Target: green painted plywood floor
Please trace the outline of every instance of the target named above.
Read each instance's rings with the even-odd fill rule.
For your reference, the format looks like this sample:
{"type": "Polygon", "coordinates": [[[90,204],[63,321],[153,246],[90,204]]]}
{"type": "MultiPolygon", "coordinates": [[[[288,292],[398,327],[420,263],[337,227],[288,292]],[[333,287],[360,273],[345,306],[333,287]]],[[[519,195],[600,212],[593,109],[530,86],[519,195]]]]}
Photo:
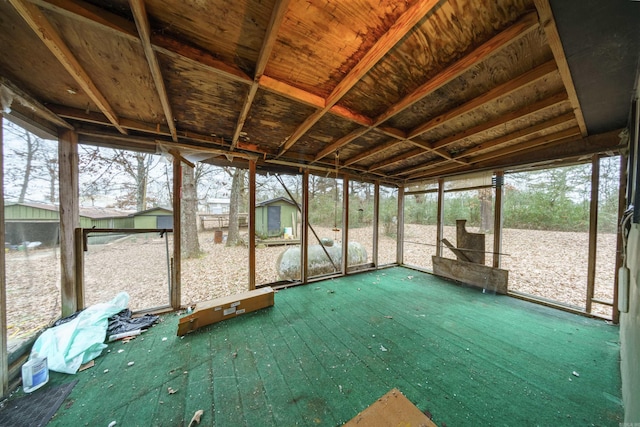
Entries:
{"type": "Polygon", "coordinates": [[[402,268],[391,268],[284,290],[276,294],[274,307],[213,325],[181,338],[175,336],[179,316],[169,315],[140,338],[126,344],[119,342],[109,345],[109,352],[96,359],[96,366],[73,377],[53,372],[49,386],[79,379],[78,383],[49,426],[106,426],[114,420],[118,426],[186,426],[196,410],[204,409],[201,426],[337,426],[347,421],[395,386],[422,410],[430,412],[436,425],[461,426],[493,425],[500,426],[618,426],[623,416],[620,387],[618,328],[601,321],[577,316],[507,297],[487,294],[448,283],[433,276],[402,268]]]}

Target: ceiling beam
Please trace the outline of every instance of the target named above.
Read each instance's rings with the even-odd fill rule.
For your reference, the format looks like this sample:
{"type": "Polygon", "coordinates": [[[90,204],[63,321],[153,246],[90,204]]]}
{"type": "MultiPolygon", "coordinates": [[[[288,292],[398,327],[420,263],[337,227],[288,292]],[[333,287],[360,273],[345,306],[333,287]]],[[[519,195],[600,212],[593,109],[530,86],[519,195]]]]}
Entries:
{"type": "MultiPolygon", "coordinates": [[[[187,62],[192,66],[197,67],[233,81],[253,86],[254,80],[235,65],[226,63],[218,59],[211,53],[194,46],[188,45],[160,32],[150,34],[152,50],[174,60],[187,62]]],[[[121,17],[91,4],[75,0],[29,0],[30,2],[67,17],[103,29],[133,42],[140,43],[135,24],[121,17]]],[[[326,99],[265,75],[261,75],[258,80],[259,87],[266,90],[286,97],[290,99],[322,110],[326,105],[326,99]]],[[[334,104],[329,110],[331,114],[363,126],[370,126],[373,121],[369,118],[358,114],[334,104]]],[[[272,33],[277,37],[277,32],[272,33]]]]}
{"type": "Polygon", "coordinates": [[[580,126],[575,126],[568,129],[566,129],[547,135],[540,136],[530,140],[496,150],[471,158],[471,163],[477,163],[504,156],[509,155],[555,141],[562,139],[569,138],[575,139],[576,136],[580,136],[580,126]]]}
{"type": "MultiPolygon", "coordinates": [[[[85,123],[90,123],[109,127],[110,123],[103,114],[96,112],[92,112],[59,105],[50,105],[50,110],[61,117],[85,123]]],[[[151,136],[171,136],[168,126],[164,125],[149,123],[123,118],[120,124],[126,129],[151,134],[151,136]]],[[[176,129],[178,140],[187,139],[199,142],[209,143],[225,147],[230,147],[230,144],[219,137],[214,137],[189,131],[176,129]]],[[[276,153],[268,153],[261,149],[254,144],[239,142],[236,148],[261,154],[263,155],[276,153]]]]}
{"type": "Polygon", "coordinates": [[[499,126],[502,126],[512,121],[523,119],[533,114],[542,112],[550,108],[555,107],[567,102],[568,97],[565,91],[552,95],[533,104],[525,106],[517,110],[500,116],[493,120],[485,122],[459,133],[438,141],[432,144],[432,148],[436,149],[446,147],[469,137],[499,126]]]}
{"type": "Polygon", "coordinates": [[[119,123],[119,119],[107,100],[97,87],[57,32],[49,22],[41,11],[34,5],[21,0],[9,0],[15,9],[41,40],[50,51],[89,97],[110,121],[121,133],[126,134],[127,132],[119,123]]]}
{"type": "MultiPolygon", "coordinates": [[[[44,9],[55,12],[71,19],[95,26],[124,38],[130,41],[140,43],[139,35],[135,24],[120,16],[88,3],[75,0],[28,0],[44,9]]],[[[184,60],[193,65],[229,79],[247,84],[251,83],[252,79],[235,65],[231,65],[219,60],[210,53],[203,50],[186,44],[159,33],[150,34],[152,48],[157,52],[176,60],[184,60]]]]}
{"type": "Polygon", "coordinates": [[[520,19],[514,24],[501,32],[459,60],[443,70],[434,77],[419,87],[407,96],[389,108],[376,119],[374,125],[380,124],[414,104],[459,76],[480,62],[488,58],[502,49],[518,40],[525,35],[538,26],[538,18],[536,12],[531,12],[520,19]]]}
{"type": "Polygon", "coordinates": [[[272,78],[266,75],[262,75],[259,81],[261,88],[273,93],[283,96],[294,101],[299,102],[305,105],[317,108],[321,108],[325,105],[324,98],[283,82],[272,78]]]}
{"type": "Polygon", "coordinates": [[[426,151],[422,148],[416,148],[391,158],[384,160],[373,165],[368,168],[368,171],[372,172],[405,160],[407,160],[423,154],[425,154],[429,151],[426,151]]]}
{"type": "MultiPolygon", "coordinates": [[[[0,76],[0,92],[7,91],[10,98],[14,101],[35,112],[36,115],[58,126],[68,129],[73,129],[73,126],[58,115],[46,107],[25,91],[18,87],[12,82],[4,77],[0,76]]],[[[0,104],[0,107],[11,107],[11,102],[6,106],[0,104]]],[[[2,98],[5,98],[4,93],[2,98]]]]}
{"type": "Polygon", "coordinates": [[[552,60],[524,73],[513,79],[495,87],[479,96],[459,106],[439,115],[417,127],[409,133],[408,138],[414,138],[465,114],[475,110],[491,102],[508,95],[520,89],[536,82],[550,74],[557,71],[556,62],[552,60]]]}
{"type": "MultiPolygon", "coordinates": [[[[493,128],[504,125],[512,121],[525,118],[533,114],[541,112],[549,108],[557,106],[569,100],[565,91],[552,95],[547,98],[530,105],[525,106],[517,110],[498,117],[496,119],[485,122],[473,127],[430,144],[432,149],[440,149],[493,128]]],[[[428,168],[428,165],[420,165],[398,171],[393,175],[403,175],[420,171],[428,168]]]]}
{"type": "Polygon", "coordinates": [[[314,162],[316,162],[330,154],[338,150],[345,145],[361,136],[362,135],[368,132],[372,128],[366,127],[362,127],[356,129],[350,133],[338,139],[321,150],[314,158],[314,162]]]}
{"type": "MultiPolygon", "coordinates": [[[[477,163],[505,155],[514,153],[565,138],[580,136],[580,131],[578,126],[576,126],[529,140],[496,150],[490,151],[497,146],[505,143],[511,140],[525,136],[531,133],[539,132],[541,130],[537,125],[488,142],[481,147],[475,147],[469,151],[473,150],[473,154],[479,154],[474,157],[470,157],[468,152],[463,152],[457,157],[467,158],[471,166],[477,163]],[[480,154],[482,152],[487,152],[484,154],[480,154]],[[512,134],[514,136],[509,138],[512,134]]],[[[456,165],[444,166],[440,167],[436,164],[433,169],[412,174],[406,178],[410,180],[436,175],[460,166],[456,165]]]]}
{"type": "MultiPolygon", "coordinates": [[[[112,125],[106,117],[102,113],[78,109],[61,105],[52,104],[48,105],[52,112],[53,112],[61,117],[77,121],[96,124],[104,126],[110,126],[112,125]]],[[[159,135],[170,136],[170,131],[166,125],[147,123],[129,119],[123,118],[120,121],[121,126],[126,129],[131,130],[159,135]]]]}
{"type": "MultiPolygon", "coordinates": [[[[477,153],[481,153],[512,141],[531,136],[535,134],[557,126],[562,125],[576,120],[572,112],[565,114],[543,122],[529,126],[523,129],[518,130],[502,136],[498,138],[475,145],[475,146],[456,155],[457,158],[466,158],[477,153]]],[[[527,142],[526,141],[521,143],[523,144],[527,142]]]]}
{"type": "Polygon", "coordinates": [[[410,31],[438,4],[439,0],[418,1],[403,13],[393,25],[376,42],[359,61],[335,87],[326,99],[324,107],[319,111],[309,116],[292,134],[281,147],[280,156],[292,146],[328,111],[354,86],[410,31]]]}
{"type": "Polygon", "coordinates": [[[171,135],[173,141],[178,143],[174,118],[161,71],[156,55],[152,47],[150,39],[150,26],[144,3],[144,0],[129,0],[130,5],[143,48],[156,88],[171,135]]]}
{"type": "Polygon", "coordinates": [[[139,41],[135,24],[127,19],[115,14],[110,13],[99,7],[89,3],[75,0],[27,0],[30,2],[44,9],[49,10],[71,19],[92,25],[97,25],[131,41],[139,41]]]}
{"type": "Polygon", "coordinates": [[[258,89],[260,80],[263,74],[277,38],[278,33],[282,23],[289,4],[290,0],[277,0],[271,15],[270,21],[266,30],[265,38],[260,51],[256,65],[255,75],[247,96],[245,100],[238,119],[232,140],[231,150],[233,150],[236,146],[251,107],[258,89]]]}
{"type": "Polygon", "coordinates": [[[547,40],[559,69],[560,75],[569,96],[582,136],[587,136],[587,129],[571,74],[558,31],[556,26],[551,7],[548,0],[533,0],[538,13],[541,24],[547,38],[547,40]]]}
{"type": "Polygon", "coordinates": [[[387,150],[397,145],[397,140],[393,139],[384,144],[376,145],[369,149],[349,159],[344,162],[344,166],[347,167],[360,161],[377,154],[387,150]]]}

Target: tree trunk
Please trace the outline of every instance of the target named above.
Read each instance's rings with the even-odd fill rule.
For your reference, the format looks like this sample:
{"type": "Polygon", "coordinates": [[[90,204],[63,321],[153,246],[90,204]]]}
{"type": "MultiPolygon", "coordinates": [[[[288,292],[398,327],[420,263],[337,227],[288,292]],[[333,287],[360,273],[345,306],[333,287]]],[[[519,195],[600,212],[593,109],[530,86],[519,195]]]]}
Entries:
{"type": "Polygon", "coordinates": [[[181,215],[181,240],[182,256],[185,258],[196,258],[200,256],[200,251],[197,228],[197,196],[193,168],[183,163],[182,172],[182,192],[181,215]]]}
{"type": "Polygon", "coordinates": [[[242,197],[242,191],[244,187],[244,169],[236,168],[233,174],[232,184],[230,198],[229,225],[226,246],[236,246],[242,243],[239,231],[239,214],[242,197]]]}
{"type": "MultiPolygon", "coordinates": [[[[136,204],[136,208],[138,212],[146,210],[147,183],[148,177],[147,171],[148,167],[146,163],[148,156],[144,154],[138,153],[136,156],[136,204]]],[[[193,175],[193,172],[190,174],[193,175]]]]}
{"type": "Polygon", "coordinates": [[[479,231],[483,233],[492,232],[494,223],[493,212],[493,205],[492,201],[493,189],[479,189],[480,213],[480,218],[481,222],[479,231]]]}
{"type": "Polygon", "coordinates": [[[20,193],[18,201],[20,203],[24,203],[31,175],[32,161],[34,157],[37,146],[33,140],[32,142],[31,134],[25,130],[25,139],[27,143],[26,164],[20,193]]]}

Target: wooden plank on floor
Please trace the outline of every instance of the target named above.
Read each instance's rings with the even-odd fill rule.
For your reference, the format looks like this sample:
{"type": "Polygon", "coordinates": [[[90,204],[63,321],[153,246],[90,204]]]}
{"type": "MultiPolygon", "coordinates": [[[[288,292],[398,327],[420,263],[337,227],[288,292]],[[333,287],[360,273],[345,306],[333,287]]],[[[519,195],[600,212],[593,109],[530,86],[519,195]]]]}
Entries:
{"type": "Polygon", "coordinates": [[[256,362],[258,373],[262,379],[269,408],[276,426],[296,425],[304,418],[304,414],[300,412],[297,404],[290,402],[293,396],[291,391],[284,378],[288,373],[280,368],[281,358],[294,356],[281,352],[276,336],[277,330],[273,328],[263,328],[263,324],[268,323],[268,313],[260,312],[254,315],[259,316],[260,320],[252,323],[246,330],[250,336],[255,346],[261,353],[256,362]]]}
{"type": "Polygon", "coordinates": [[[355,417],[343,426],[346,427],[354,427],[358,426],[377,427],[383,427],[399,425],[410,426],[437,427],[434,423],[412,403],[397,389],[392,389],[355,417]]]}
{"type": "Polygon", "coordinates": [[[246,425],[240,393],[238,389],[238,384],[231,354],[236,351],[228,339],[233,339],[233,334],[228,330],[232,327],[227,323],[223,322],[215,326],[215,335],[212,339],[212,352],[214,407],[214,421],[215,425],[227,426],[238,425],[246,425]]]}
{"type": "Polygon", "coordinates": [[[322,388],[322,385],[332,383],[331,378],[322,368],[293,328],[294,319],[288,317],[278,305],[273,307],[271,319],[275,327],[280,328],[281,338],[294,356],[294,363],[286,379],[290,387],[295,394],[294,401],[302,403],[301,407],[307,419],[318,423],[335,425],[338,421],[334,417],[327,402],[335,398],[336,390],[322,388]],[[314,389],[314,393],[309,392],[314,389]]]}

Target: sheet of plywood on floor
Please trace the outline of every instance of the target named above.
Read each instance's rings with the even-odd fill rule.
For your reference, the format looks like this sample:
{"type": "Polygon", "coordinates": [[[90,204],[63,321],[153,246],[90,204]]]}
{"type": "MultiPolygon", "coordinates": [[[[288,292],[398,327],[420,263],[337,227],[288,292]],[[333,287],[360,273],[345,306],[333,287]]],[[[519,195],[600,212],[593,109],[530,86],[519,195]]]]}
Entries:
{"type": "Polygon", "coordinates": [[[373,403],[373,404],[344,425],[346,427],[363,426],[374,427],[383,427],[400,425],[410,427],[437,427],[429,418],[414,405],[397,389],[393,389],[373,403]]]}
{"type": "MultiPolygon", "coordinates": [[[[204,409],[203,425],[281,425],[334,426],[348,421],[393,387],[400,389],[421,411],[430,410],[437,425],[525,425],[533,420],[540,425],[618,425],[623,415],[620,391],[618,328],[605,322],[577,316],[507,297],[457,286],[430,275],[403,268],[395,268],[350,276],[279,291],[273,308],[240,316],[232,321],[222,322],[180,338],[174,336],[179,316],[165,314],[164,321],[127,344],[119,342],[109,344],[108,353],[96,359],[96,367],[75,375],[80,381],[49,425],[106,425],[115,420],[121,426],[132,420],[139,425],[186,425],[196,409],[204,409]],[[166,387],[171,387],[178,392],[169,395],[166,387]]],[[[53,386],[69,379],[67,375],[52,373],[50,382],[53,386]]]]}

